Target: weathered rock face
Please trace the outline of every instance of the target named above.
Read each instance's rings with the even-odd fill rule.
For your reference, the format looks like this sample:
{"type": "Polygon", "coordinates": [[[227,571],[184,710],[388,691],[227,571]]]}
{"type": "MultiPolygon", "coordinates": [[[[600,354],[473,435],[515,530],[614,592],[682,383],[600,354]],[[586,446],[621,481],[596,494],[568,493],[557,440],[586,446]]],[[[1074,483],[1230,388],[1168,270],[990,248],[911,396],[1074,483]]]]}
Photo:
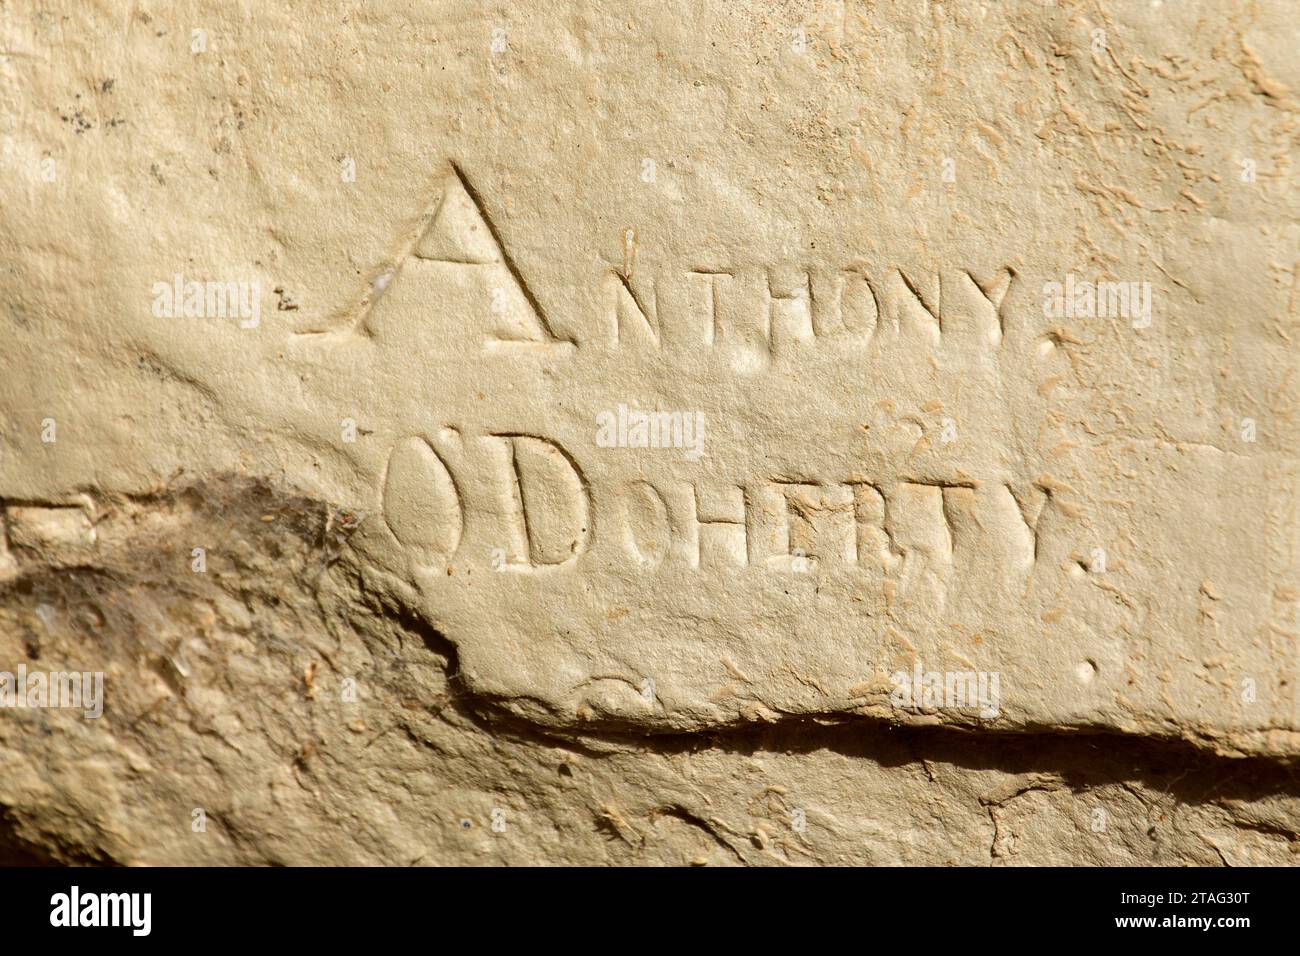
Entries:
{"type": "Polygon", "coordinates": [[[263,486],[228,478],[174,493],[119,500],[99,511],[95,560],[67,568],[36,559],[5,586],[0,651],[36,670],[103,669],[107,704],[99,720],[66,710],[14,709],[0,723],[5,861],[153,863],[879,863],[1291,863],[1298,800],[1287,768],[1272,761],[1222,759],[1185,745],[1082,735],[1020,735],[897,727],[870,719],[784,719],[771,725],[719,732],[661,735],[540,729],[466,689],[450,641],[370,588],[347,543],[350,516],[311,499],[278,497],[263,486]],[[191,541],[225,542],[204,573],[191,573],[191,541]]]}
{"type": "Polygon", "coordinates": [[[0,305],[7,351],[0,387],[0,861],[171,863],[1291,863],[1300,825],[1296,497],[1297,153],[1300,75],[1284,5],[1127,4],[1116,7],[1057,4],[632,4],[380,5],[310,20],[277,1],[247,13],[118,6],[0,13],[5,109],[0,305]]]}

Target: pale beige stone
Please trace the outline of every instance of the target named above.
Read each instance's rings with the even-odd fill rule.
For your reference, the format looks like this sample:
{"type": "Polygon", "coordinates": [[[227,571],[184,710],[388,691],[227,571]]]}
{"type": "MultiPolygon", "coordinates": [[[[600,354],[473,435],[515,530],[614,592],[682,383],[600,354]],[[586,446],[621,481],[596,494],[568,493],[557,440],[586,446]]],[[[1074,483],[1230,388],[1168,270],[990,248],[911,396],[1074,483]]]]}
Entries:
{"type": "Polygon", "coordinates": [[[1296,831],[1298,545],[1295,354],[1300,289],[1295,181],[1300,94],[1293,19],[1284,3],[786,3],[397,5],[312,13],[270,0],[249,11],[144,3],[0,9],[3,375],[0,379],[0,670],[103,671],[104,717],[47,709],[0,709],[0,844],[21,857],[153,862],[1289,862],[1296,831]],[[930,679],[949,695],[912,702],[899,694],[930,679]]]}

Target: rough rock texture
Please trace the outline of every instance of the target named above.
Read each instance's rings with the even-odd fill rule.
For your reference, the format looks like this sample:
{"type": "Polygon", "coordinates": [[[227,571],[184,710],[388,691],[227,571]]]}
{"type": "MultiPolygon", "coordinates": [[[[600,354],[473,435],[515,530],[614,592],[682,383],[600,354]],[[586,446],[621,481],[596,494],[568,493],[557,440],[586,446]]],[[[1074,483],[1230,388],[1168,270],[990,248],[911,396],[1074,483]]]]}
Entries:
{"type": "Polygon", "coordinates": [[[103,714],[44,704],[0,707],[0,863],[1291,864],[1300,845],[1296,377],[1300,220],[1295,190],[1300,78],[1292,11],[1280,3],[681,3],[375,4],[308,15],[284,0],[241,8],[136,2],[0,4],[0,329],[0,705],[19,672],[102,674],[103,714]]]}
{"type": "Polygon", "coordinates": [[[876,721],[792,719],[762,728],[648,737],[619,733],[546,733],[466,691],[457,674],[455,649],[443,636],[366,587],[334,508],[306,498],[283,498],[248,480],[226,479],[185,491],[118,501],[101,513],[98,559],[64,568],[37,561],[4,585],[0,653],[59,670],[104,666],[112,704],[96,722],[62,711],[15,711],[1,723],[0,834],[8,861],[138,863],[581,863],[1278,864],[1295,862],[1300,799],[1293,768],[1265,760],[1219,758],[1186,746],[1091,735],[985,735],[941,729],[907,729],[876,721]],[[221,568],[191,574],[187,541],[229,540],[221,568]],[[352,704],[340,695],[342,675],[364,675],[352,704]],[[206,811],[206,831],[192,831],[193,809],[206,811]]]}

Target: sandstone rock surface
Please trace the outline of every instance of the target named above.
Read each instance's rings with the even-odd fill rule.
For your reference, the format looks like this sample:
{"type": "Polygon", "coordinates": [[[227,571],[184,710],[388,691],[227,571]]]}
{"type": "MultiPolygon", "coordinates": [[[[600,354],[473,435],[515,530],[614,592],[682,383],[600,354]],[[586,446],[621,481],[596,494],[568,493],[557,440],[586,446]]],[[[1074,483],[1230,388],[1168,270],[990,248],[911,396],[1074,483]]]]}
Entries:
{"type": "Polygon", "coordinates": [[[1300,826],[1297,604],[1300,600],[1295,341],[1300,328],[1300,59],[1287,3],[1025,2],[380,3],[309,13],[283,0],[231,7],[114,2],[0,6],[0,528],[0,860],[135,863],[1091,863],[1290,864],[1300,826]],[[31,675],[99,675],[102,713],[37,694],[31,675]]]}

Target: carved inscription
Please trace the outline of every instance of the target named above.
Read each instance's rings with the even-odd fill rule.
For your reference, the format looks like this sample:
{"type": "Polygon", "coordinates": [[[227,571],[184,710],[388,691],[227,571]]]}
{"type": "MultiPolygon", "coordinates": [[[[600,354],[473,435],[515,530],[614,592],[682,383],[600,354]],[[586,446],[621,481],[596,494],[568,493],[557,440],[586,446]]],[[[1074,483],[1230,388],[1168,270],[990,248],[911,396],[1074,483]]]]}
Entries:
{"type": "MultiPolygon", "coordinates": [[[[751,462],[696,476],[678,476],[656,459],[628,472],[599,450],[671,447],[662,443],[610,437],[614,410],[638,405],[613,390],[593,411],[603,428],[592,445],[548,430],[545,416],[524,401],[512,414],[491,410],[514,429],[476,429],[472,419],[397,441],[388,456],[382,489],[382,514],[394,539],[422,569],[486,566],[498,571],[570,574],[589,566],[623,566],[641,572],[680,568],[700,573],[777,574],[871,573],[906,589],[919,581],[941,588],[965,569],[997,568],[999,574],[1026,581],[1033,573],[1047,491],[1001,468],[987,475],[930,467],[909,475],[906,466],[829,475],[814,462],[801,474],[753,474],[751,462]]],[[[893,391],[905,395],[949,345],[974,353],[999,351],[1007,333],[1007,300],[1017,281],[1017,270],[923,269],[870,263],[698,266],[647,271],[636,229],[625,229],[622,264],[604,269],[596,298],[604,312],[583,337],[563,338],[504,244],[490,201],[477,191],[464,169],[448,165],[434,200],[376,293],[363,302],[352,327],[387,336],[397,318],[376,304],[408,280],[429,291],[402,301],[404,310],[426,301],[462,305],[488,360],[584,362],[595,379],[610,367],[626,382],[629,357],[690,358],[715,350],[733,355],[731,368],[743,376],[766,374],[769,360],[811,356],[820,342],[863,348],[904,342],[912,365],[899,368],[893,391]]],[[[952,420],[938,434],[916,417],[896,416],[901,428],[916,428],[912,456],[951,441],[952,420]]],[[[702,458],[704,413],[690,410],[680,415],[702,424],[689,463],[702,458]]],[[[750,379],[738,409],[762,400],[761,379],[750,379]]],[[[848,417],[870,415],[854,394],[848,417]]],[[[726,432],[713,417],[709,440],[726,432]]],[[[854,354],[837,350],[836,362],[854,354]]]]}
{"type": "Polygon", "coordinates": [[[467,440],[455,429],[443,429],[435,444],[418,435],[398,442],[389,458],[382,510],[388,529],[401,544],[416,553],[424,565],[444,567],[464,553],[489,559],[496,569],[556,569],[571,566],[585,552],[592,535],[590,499],[584,476],[574,460],[555,442],[535,435],[504,433],[483,435],[467,440]]]}
{"type": "Polygon", "coordinates": [[[964,568],[984,564],[1023,581],[1033,572],[1037,549],[1036,525],[1049,494],[1031,482],[1016,491],[1007,483],[956,479],[834,480],[755,479],[738,484],[657,479],[588,483],[586,469],[558,441],[533,434],[496,433],[474,436],[444,428],[436,444],[416,435],[398,442],[390,456],[383,494],[383,513],[390,532],[423,566],[482,565],[498,570],[581,571],[583,560],[613,561],[644,570],[674,565],[699,571],[798,574],[856,567],[900,580],[904,588],[923,577],[943,583],[964,568]],[[1039,509],[1027,520],[1021,500],[1037,500],[1039,509]]]}
{"type": "Polygon", "coordinates": [[[823,264],[737,265],[714,268],[666,264],[650,272],[634,269],[639,253],[636,229],[625,229],[623,262],[606,268],[596,284],[600,316],[565,316],[565,327],[582,331],[562,335],[507,249],[487,202],[458,165],[449,164],[430,204],[396,257],[375,269],[370,288],[356,304],[331,317],[325,328],[304,329],[300,334],[361,331],[376,334],[370,317],[378,302],[403,282],[423,278],[440,285],[446,296],[469,307],[462,318],[480,329],[483,352],[551,354],[586,345],[634,350],[688,351],[742,344],[756,347],[775,358],[817,343],[848,340],[866,346],[897,342],[937,348],[950,340],[961,348],[999,349],[1006,333],[1008,296],[1018,276],[1012,265],[986,271],[947,268],[930,270],[854,260],[837,267],[823,264]]]}
{"type": "MultiPolygon", "coordinates": [[[[1275,463],[1248,450],[1176,440],[1223,412],[1213,392],[1180,391],[1187,370],[1170,368],[1158,324],[1117,346],[1129,327],[1043,307],[1040,249],[985,250],[970,239],[937,242],[929,259],[926,231],[855,216],[846,204],[827,205],[825,225],[794,212],[789,233],[770,229],[747,237],[733,205],[701,202],[671,222],[660,205],[634,215],[624,195],[575,209],[564,235],[539,228],[541,208],[511,195],[514,173],[444,166],[425,208],[408,218],[352,300],[301,333],[304,383],[336,357],[348,362],[352,387],[336,396],[316,385],[338,420],[366,425],[339,451],[350,475],[372,482],[379,516],[348,540],[388,599],[421,615],[456,645],[461,680],[533,720],[573,726],[602,715],[628,726],[707,727],[790,714],[880,713],[880,676],[933,666],[1016,675],[1016,697],[996,718],[1025,726],[1116,724],[1116,704],[1132,699],[1161,716],[1236,667],[1219,650],[1249,646],[1271,624],[1251,582],[1276,580],[1278,561],[1248,544],[1276,529],[1234,532],[1230,550],[1203,555],[1197,543],[1208,527],[1222,531],[1221,492],[1238,480],[1273,487],[1275,463]],[[1206,664],[1192,675],[1171,664],[1172,635],[1196,635],[1206,664]],[[1079,674],[1080,696],[1053,692],[1079,674]],[[699,234],[664,235],[680,223],[699,234]]],[[[10,551],[29,537],[70,534],[74,514],[9,518],[10,551]]],[[[768,207],[754,221],[771,225],[784,213],[768,207]]]]}
{"type": "Polygon", "coordinates": [[[865,346],[898,340],[936,347],[949,340],[969,348],[998,350],[1006,332],[1006,300],[1017,274],[1010,266],[984,278],[964,269],[914,275],[903,269],[847,265],[842,268],[738,267],[722,270],[681,269],[645,277],[631,276],[619,269],[609,269],[603,281],[605,343],[619,348],[640,349],[717,347],[729,340],[752,339],[774,357],[817,342],[851,340],[865,346]]]}

